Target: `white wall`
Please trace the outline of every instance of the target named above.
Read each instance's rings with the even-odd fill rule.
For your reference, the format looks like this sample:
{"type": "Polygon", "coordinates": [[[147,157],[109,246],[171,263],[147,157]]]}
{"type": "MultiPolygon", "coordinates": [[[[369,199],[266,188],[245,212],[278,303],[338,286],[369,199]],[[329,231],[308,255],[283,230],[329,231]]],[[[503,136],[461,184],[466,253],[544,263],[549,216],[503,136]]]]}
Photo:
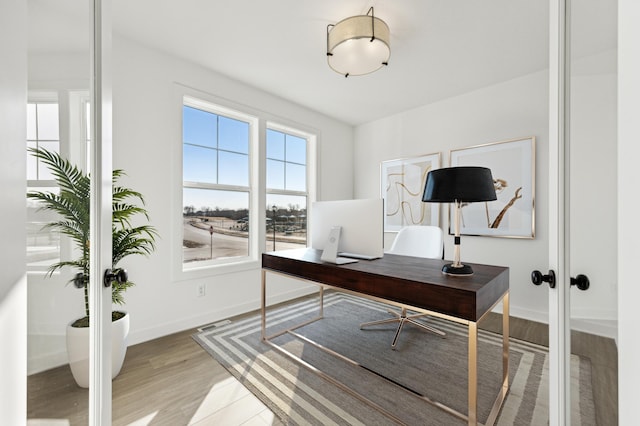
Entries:
{"type": "MultiPolygon", "coordinates": [[[[462,261],[502,265],[510,267],[511,309],[512,315],[547,323],[548,302],[547,291],[530,284],[530,272],[535,269],[544,270],[548,262],[548,72],[543,71],[362,125],[356,128],[355,145],[355,197],[379,196],[380,190],[380,161],[438,152],[442,152],[443,166],[449,166],[449,150],[529,136],[536,136],[536,196],[535,239],[511,239],[463,236],[461,250],[462,261]]],[[[576,258],[588,254],[588,263],[573,273],[591,274],[592,290],[575,296],[574,315],[581,318],[588,317],[597,311],[595,318],[612,320],[616,319],[616,273],[609,268],[596,270],[593,256],[605,259],[604,264],[612,265],[615,261],[616,230],[615,217],[615,171],[616,139],[615,124],[615,91],[615,75],[609,66],[609,72],[601,75],[575,75],[574,84],[581,104],[573,113],[573,124],[580,136],[580,144],[573,149],[587,159],[588,168],[576,167],[575,190],[583,196],[585,190],[604,194],[602,204],[575,213],[581,218],[574,231],[588,231],[589,245],[576,245],[576,258]],[[601,220],[604,210],[613,220],[601,220]],[[596,244],[602,244],[606,249],[593,249],[596,244]],[[594,180],[594,168],[601,171],[594,180]]],[[[602,334],[615,334],[615,328],[600,327],[589,330],[590,324],[577,324],[573,326],[602,334]]],[[[442,206],[440,224],[446,232],[448,228],[447,209],[442,206]]],[[[451,237],[445,239],[446,258],[452,258],[453,241],[451,237]]],[[[608,55],[606,60],[611,62],[616,56],[608,55]]],[[[386,241],[392,241],[394,234],[389,234],[386,241]]]]}
{"type": "Polygon", "coordinates": [[[26,280],[25,267],[26,240],[25,227],[20,225],[26,221],[24,193],[26,189],[25,152],[23,142],[26,136],[25,122],[26,118],[27,12],[26,2],[18,0],[8,0],[0,3],[0,55],[4,64],[0,79],[0,157],[3,161],[0,173],[3,201],[0,205],[0,279],[0,339],[2,346],[0,353],[0,425],[22,425],[26,423],[26,354],[27,350],[26,331],[26,280]]]}
{"type": "Polygon", "coordinates": [[[618,0],[619,22],[619,76],[618,99],[619,116],[618,123],[619,148],[618,153],[618,186],[620,195],[618,199],[618,246],[619,296],[618,300],[619,316],[619,424],[623,426],[638,424],[638,406],[637,387],[640,382],[640,339],[638,339],[638,300],[640,300],[640,287],[638,283],[638,241],[640,241],[640,228],[636,225],[640,203],[637,195],[640,176],[637,159],[640,158],[640,145],[637,140],[640,133],[640,121],[637,116],[640,109],[640,45],[637,41],[640,37],[640,27],[636,24],[640,19],[640,3],[635,0],[618,0]]]}
{"type": "MultiPolygon", "coordinates": [[[[180,157],[181,148],[181,103],[176,94],[178,85],[195,89],[240,108],[246,107],[252,112],[318,132],[318,199],[344,199],[353,197],[353,172],[351,167],[353,155],[353,128],[347,125],[267,93],[116,36],[114,40],[113,111],[113,166],[127,171],[123,183],[144,194],[151,220],[161,236],[156,251],[151,257],[128,258],[123,262],[136,286],[126,292],[126,309],[132,314],[129,344],[133,344],[181,330],[205,324],[258,308],[260,293],[259,261],[247,270],[195,278],[182,277],[173,267],[174,257],[181,255],[180,227],[174,225],[182,221],[180,157]],[[203,282],[206,286],[206,296],[197,297],[197,287],[203,282]]],[[[72,274],[68,271],[61,276],[50,278],[29,275],[30,296],[29,301],[29,371],[33,372],[66,362],[64,343],[64,325],[82,312],[80,291],[64,284],[72,274]]],[[[30,73],[32,87],[43,88],[50,84],[77,86],[82,80],[83,70],[74,74],[73,69],[82,68],[82,57],[47,55],[32,59],[39,66],[30,73]]],[[[275,301],[301,294],[299,285],[285,285],[284,279],[270,279],[269,298],[275,301]]]]}
{"type": "Polygon", "coordinates": [[[588,291],[573,291],[571,295],[572,321],[573,328],[584,329],[616,338],[618,276],[613,266],[617,258],[617,204],[618,190],[615,171],[617,164],[617,51],[609,51],[572,63],[570,159],[571,178],[570,231],[571,275],[584,274],[588,276],[592,284],[588,291]]]}

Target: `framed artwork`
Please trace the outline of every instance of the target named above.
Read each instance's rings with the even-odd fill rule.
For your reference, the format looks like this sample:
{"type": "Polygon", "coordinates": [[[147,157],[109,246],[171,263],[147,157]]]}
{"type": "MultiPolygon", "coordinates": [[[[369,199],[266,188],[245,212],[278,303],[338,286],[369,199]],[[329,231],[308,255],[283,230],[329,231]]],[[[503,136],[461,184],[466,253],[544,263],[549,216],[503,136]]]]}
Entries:
{"type": "Polygon", "coordinates": [[[418,225],[432,225],[439,226],[439,204],[421,202],[427,173],[431,170],[440,168],[441,153],[436,153],[417,157],[383,161],[381,165],[381,195],[384,200],[385,215],[384,220],[384,230],[388,232],[398,232],[403,226],[418,225]]]}
{"type": "MultiPolygon", "coordinates": [[[[476,146],[450,151],[450,166],[483,166],[491,169],[497,196],[497,201],[463,204],[460,219],[460,235],[475,235],[514,238],[527,238],[531,239],[535,237],[535,136],[476,146]]],[[[449,207],[449,233],[452,234],[451,226],[455,209],[449,207]]]]}

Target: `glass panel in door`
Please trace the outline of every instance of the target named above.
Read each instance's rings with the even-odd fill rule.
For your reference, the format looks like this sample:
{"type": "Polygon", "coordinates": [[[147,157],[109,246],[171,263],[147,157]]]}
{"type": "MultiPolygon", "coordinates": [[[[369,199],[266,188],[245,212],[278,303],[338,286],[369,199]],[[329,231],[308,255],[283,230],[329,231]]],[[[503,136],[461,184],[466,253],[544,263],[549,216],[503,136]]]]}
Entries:
{"type": "Polygon", "coordinates": [[[571,406],[572,424],[604,424],[617,424],[617,285],[617,107],[617,0],[571,2],[570,38],[569,135],[570,206],[569,219],[569,273],[572,278],[571,301],[571,406]]]}
{"type": "Polygon", "coordinates": [[[87,183],[88,165],[86,151],[89,140],[88,115],[90,100],[90,48],[91,44],[90,11],[89,2],[46,2],[29,0],[28,5],[29,39],[28,50],[28,72],[27,138],[25,142],[28,187],[27,212],[28,327],[28,418],[66,421],[70,424],[88,424],[89,386],[89,328],[69,327],[75,321],[86,316],[88,308],[83,278],[73,281],[82,268],[66,266],[55,268],[62,262],[82,260],[83,252],[79,245],[61,226],[44,227],[51,223],[62,221],[75,214],[79,225],[75,237],[80,238],[88,232],[90,219],[89,211],[77,205],[64,212],[52,206],[41,193],[54,200],[83,200],[88,208],[88,194],[81,191],[65,191],[56,176],[58,158],[78,169],[81,175],[72,186],[77,189],[80,184],[87,183]],[[67,342],[78,350],[68,349],[67,342]]]}

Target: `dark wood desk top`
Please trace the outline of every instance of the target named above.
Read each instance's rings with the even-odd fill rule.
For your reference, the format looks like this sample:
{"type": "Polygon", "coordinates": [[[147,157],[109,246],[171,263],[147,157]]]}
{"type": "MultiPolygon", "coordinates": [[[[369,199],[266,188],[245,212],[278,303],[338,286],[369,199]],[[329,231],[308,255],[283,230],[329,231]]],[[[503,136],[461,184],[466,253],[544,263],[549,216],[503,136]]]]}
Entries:
{"type": "Polygon", "coordinates": [[[262,268],[307,280],[393,301],[404,304],[476,322],[500,300],[509,289],[509,269],[504,267],[476,264],[470,264],[475,272],[472,276],[454,277],[443,274],[440,268],[451,261],[385,254],[383,258],[370,261],[365,260],[345,265],[337,265],[320,261],[322,251],[306,248],[264,253],[262,257],[262,268]]]}

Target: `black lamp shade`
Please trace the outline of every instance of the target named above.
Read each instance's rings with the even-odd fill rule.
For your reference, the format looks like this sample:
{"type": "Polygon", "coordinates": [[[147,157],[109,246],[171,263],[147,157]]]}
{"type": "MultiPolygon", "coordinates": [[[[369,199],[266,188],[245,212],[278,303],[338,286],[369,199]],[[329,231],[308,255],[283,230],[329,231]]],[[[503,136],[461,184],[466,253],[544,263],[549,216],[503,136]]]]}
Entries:
{"type": "Polygon", "coordinates": [[[443,168],[430,171],[427,176],[422,201],[425,202],[439,202],[443,203],[456,202],[471,202],[492,201],[497,199],[492,175],[490,168],[482,167],[462,166],[464,167],[457,167],[443,168]]]}

